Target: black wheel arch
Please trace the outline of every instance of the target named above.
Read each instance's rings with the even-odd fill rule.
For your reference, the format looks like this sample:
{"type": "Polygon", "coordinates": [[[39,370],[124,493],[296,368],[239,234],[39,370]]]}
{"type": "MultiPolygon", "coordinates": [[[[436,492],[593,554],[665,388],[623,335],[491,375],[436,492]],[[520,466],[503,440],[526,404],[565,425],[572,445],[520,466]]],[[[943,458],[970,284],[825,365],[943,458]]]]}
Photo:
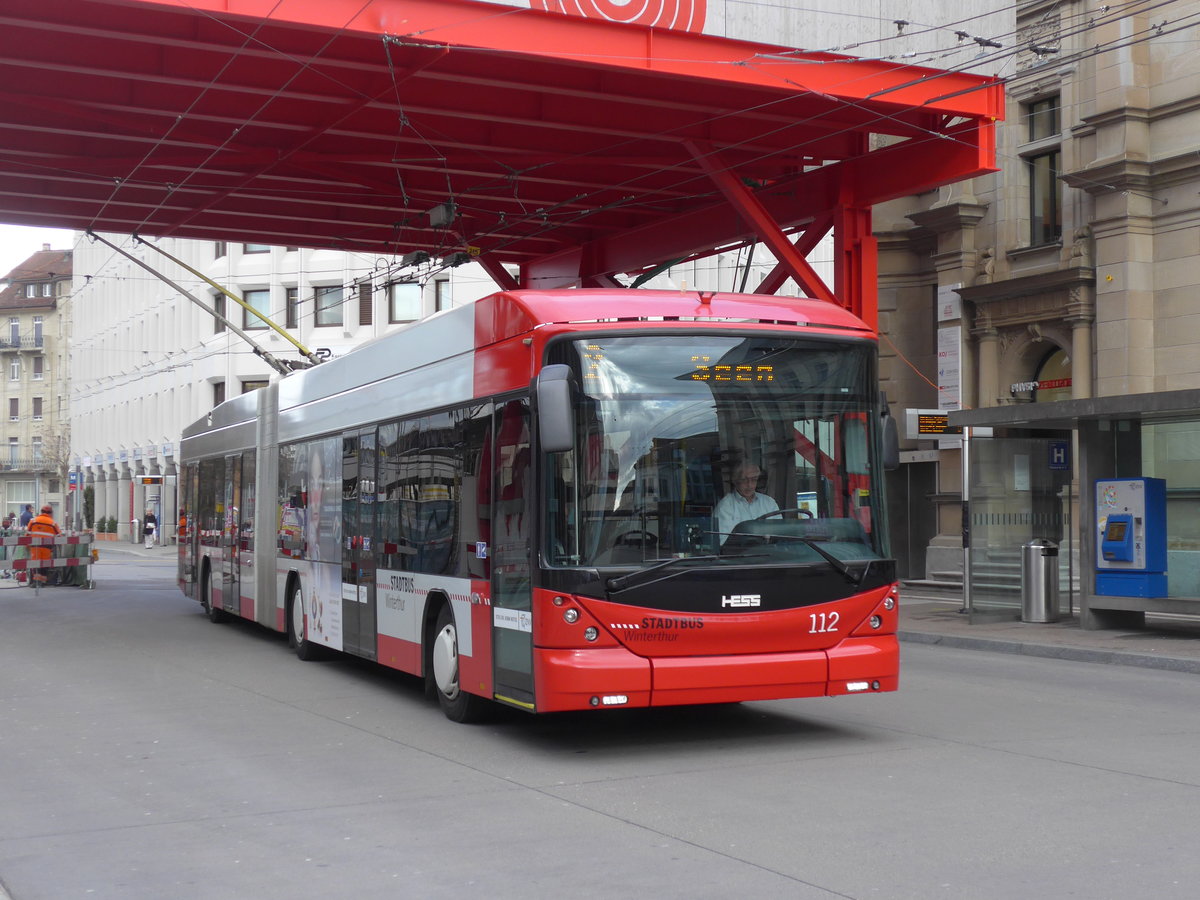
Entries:
{"type": "Polygon", "coordinates": [[[434,589],[428,593],[424,610],[421,633],[422,639],[421,663],[422,669],[421,676],[426,680],[427,690],[432,689],[432,669],[430,663],[433,640],[436,634],[438,617],[443,606],[449,608],[453,618],[454,612],[448,595],[442,589],[434,589]]]}

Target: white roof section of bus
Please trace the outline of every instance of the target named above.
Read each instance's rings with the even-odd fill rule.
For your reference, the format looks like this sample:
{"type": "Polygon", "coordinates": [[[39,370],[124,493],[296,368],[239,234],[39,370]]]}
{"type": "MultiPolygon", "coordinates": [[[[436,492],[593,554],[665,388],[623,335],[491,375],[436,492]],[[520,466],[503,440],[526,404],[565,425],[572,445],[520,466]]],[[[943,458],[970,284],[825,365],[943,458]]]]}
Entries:
{"type": "Polygon", "coordinates": [[[279,383],[279,439],[283,442],[468,401],[474,396],[473,359],[476,304],[449,310],[361,346],[345,356],[283,378],[279,383]]]}

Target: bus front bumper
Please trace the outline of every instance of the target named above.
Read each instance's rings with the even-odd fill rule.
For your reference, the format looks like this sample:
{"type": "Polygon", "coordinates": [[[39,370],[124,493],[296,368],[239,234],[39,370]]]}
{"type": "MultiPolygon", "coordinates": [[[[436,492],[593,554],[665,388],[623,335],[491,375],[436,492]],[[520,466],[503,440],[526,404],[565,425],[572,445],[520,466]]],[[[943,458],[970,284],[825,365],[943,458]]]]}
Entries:
{"type": "Polygon", "coordinates": [[[622,647],[586,649],[535,649],[536,710],[543,712],[605,708],[668,706],[825,696],[892,691],[898,687],[899,644],[895,635],[848,638],[829,650],[720,656],[643,658],[622,647]]]}

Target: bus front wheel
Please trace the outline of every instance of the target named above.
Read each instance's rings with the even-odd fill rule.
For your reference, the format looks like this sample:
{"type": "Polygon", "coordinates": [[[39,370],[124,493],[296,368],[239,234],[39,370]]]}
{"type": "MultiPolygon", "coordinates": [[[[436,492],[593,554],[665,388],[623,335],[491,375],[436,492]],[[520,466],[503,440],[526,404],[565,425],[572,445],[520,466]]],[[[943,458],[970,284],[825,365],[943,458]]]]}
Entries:
{"type": "Polygon", "coordinates": [[[288,594],[287,607],[287,633],[289,646],[295,651],[300,660],[309,661],[317,659],[320,654],[320,648],[312,642],[306,639],[305,634],[304,612],[302,596],[298,587],[294,586],[288,594]]]}
{"type": "Polygon", "coordinates": [[[484,700],[463,690],[460,682],[457,631],[450,605],[443,605],[438,616],[430,652],[430,667],[437,696],[444,714],[453,721],[463,723],[475,721],[481,718],[487,708],[484,700]]]}

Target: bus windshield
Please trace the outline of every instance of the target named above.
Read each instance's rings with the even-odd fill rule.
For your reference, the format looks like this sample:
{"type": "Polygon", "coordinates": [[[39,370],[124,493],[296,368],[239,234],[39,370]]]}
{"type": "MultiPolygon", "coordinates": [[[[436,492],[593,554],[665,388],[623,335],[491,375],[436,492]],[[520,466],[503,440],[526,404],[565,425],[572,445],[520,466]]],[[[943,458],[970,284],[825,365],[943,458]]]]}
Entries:
{"type": "Polygon", "coordinates": [[[848,563],[886,556],[881,500],[875,348],[870,342],[773,336],[661,334],[589,338],[552,344],[548,362],[570,365],[578,386],[574,449],[546,456],[547,529],[544,555],[551,566],[637,567],[664,560],[707,556],[717,562],[753,556],[768,561],[830,565],[829,556],[848,563]]]}

